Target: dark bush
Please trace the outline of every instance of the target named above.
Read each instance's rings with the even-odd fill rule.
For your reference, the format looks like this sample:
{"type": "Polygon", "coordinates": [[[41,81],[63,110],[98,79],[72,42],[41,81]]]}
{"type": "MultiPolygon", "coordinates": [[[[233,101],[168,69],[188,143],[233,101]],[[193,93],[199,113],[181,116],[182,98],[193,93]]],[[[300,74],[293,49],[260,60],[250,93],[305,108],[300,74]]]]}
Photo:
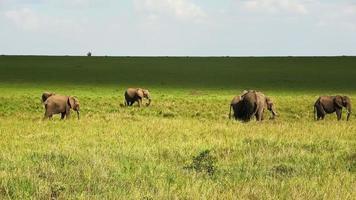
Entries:
{"type": "Polygon", "coordinates": [[[216,158],[210,154],[210,150],[205,150],[201,152],[198,155],[193,157],[192,162],[191,164],[185,167],[185,169],[192,170],[193,170],[199,173],[204,173],[209,175],[210,176],[214,175],[214,174],[216,171],[216,167],[215,162],[216,164],[216,158]]]}
{"type": "Polygon", "coordinates": [[[274,177],[291,177],[294,173],[295,171],[293,167],[291,166],[289,166],[285,164],[281,164],[279,165],[273,166],[271,170],[270,171],[271,175],[274,177]]]}

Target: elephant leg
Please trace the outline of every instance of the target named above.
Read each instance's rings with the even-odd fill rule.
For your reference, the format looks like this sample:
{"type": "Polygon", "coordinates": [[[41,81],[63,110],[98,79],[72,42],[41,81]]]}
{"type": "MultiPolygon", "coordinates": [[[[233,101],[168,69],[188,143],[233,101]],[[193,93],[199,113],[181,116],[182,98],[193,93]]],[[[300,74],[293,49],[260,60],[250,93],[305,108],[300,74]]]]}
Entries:
{"type": "Polygon", "coordinates": [[[70,117],[70,109],[67,109],[64,113],[64,115],[66,118],[67,119],[71,118],[70,117]]]}
{"type": "Polygon", "coordinates": [[[43,119],[52,119],[53,114],[52,116],[52,114],[47,115],[46,113],[43,119]]]}
{"type": "Polygon", "coordinates": [[[233,112],[233,117],[236,121],[238,119],[237,110],[234,109],[233,112]]]}
{"type": "Polygon", "coordinates": [[[46,110],[44,115],[44,119],[48,118],[48,119],[52,118],[52,113],[50,111],[46,110]]]}
{"type": "Polygon", "coordinates": [[[337,120],[341,120],[342,114],[342,109],[336,109],[337,120]]]}
{"type": "Polygon", "coordinates": [[[229,111],[229,115],[228,116],[230,120],[231,118],[231,108],[232,106],[230,104],[229,111]]]}
{"type": "Polygon", "coordinates": [[[314,109],[313,113],[314,117],[315,120],[319,120],[319,115],[317,110],[317,106],[315,105],[314,104],[314,109]]]}
{"type": "Polygon", "coordinates": [[[259,120],[260,118],[260,117],[258,113],[255,114],[256,121],[261,121],[259,120]]]}
{"type": "Polygon", "coordinates": [[[322,117],[323,119],[322,114],[318,108],[316,112],[317,120],[318,120],[322,119],[322,117]]]}
{"type": "Polygon", "coordinates": [[[131,101],[130,104],[131,107],[135,102],[136,101],[131,101]]]}
{"type": "Polygon", "coordinates": [[[138,107],[141,107],[142,103],[142,99],[138,99],[138,107]]]}
{"type": "Polygon", "coordinates": [[[65,116],[65,112],[61,113],[61,120],[63,120],[65,116]]]}
{"type": "Polygon", "coordinates": [[[43,120],[47,119],[51,119],[52,117],[52,115],[50,115],[44,114],[43,120]]]}
{"type": "Polygon", "coordinates": [[[256,116],[256,120],[258,121],[262,121],[263,119],[263,109],[259,110],[258,110],[255,115],[256,116]]]}
{"type": "Polygon", "coordinates": [[[324,120],[326,115],[327,114],[322,114],[321,116],[321,120],[324,120]]]}
{"type": "Polygon", "coordinates": [[[127,101],[127,106],[132,106],[132,104],[133,104],[131,100],[127,100],[126,103],[127,101]]]}
{"type": "Polygon", "coordinates": [[[323,105],[317,104],[316,106],[317,114],[318,121],[319,119],[324,120],[326,113],[323,107],[321,106],[323,105]]]}

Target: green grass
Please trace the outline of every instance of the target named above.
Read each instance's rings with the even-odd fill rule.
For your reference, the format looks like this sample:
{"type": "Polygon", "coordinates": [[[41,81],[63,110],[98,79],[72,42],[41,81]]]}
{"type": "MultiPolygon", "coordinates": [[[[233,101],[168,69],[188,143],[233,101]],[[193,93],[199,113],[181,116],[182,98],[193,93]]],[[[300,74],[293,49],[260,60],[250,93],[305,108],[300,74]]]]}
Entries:
{"type": "Polygon", "coordinates": [[[351,96],[355,108],[356,90],[356,57],[214,58],[206,58],[64,57],[0,56],[0,199],[48,199],[52,197],[62,199],[354,199],[356,192],[356,115],[352,114],[351,121],[336,121],[336,115],[328,115],[326,121],[313,121],[312,106],[318,95],[331,94],[343,94],[351,96]],[[239,93],[244,89],[259,89],[273,99],[280,117],[273,121],[244,123],[228,120],[229,103],[234,95],[239,93]],[[57,115],[52,121],[42,121],[44,111],[40,98],[42,91],[53,91],[57,93],[77,96],[81,102],[82,116],[80,121],[73,119],[61,121],[57,115]],[[150,88],[153,98],[152,106],[143,108],[134,107],[126,108],[122,107],[124,89],[129,86],[137,86],[150,88]],[[206,150],[210,152],[204,163],[198,163],[197,157],[206,150]],[[214,169],[214,173],[206,173],[209,167],[214,169]]]}

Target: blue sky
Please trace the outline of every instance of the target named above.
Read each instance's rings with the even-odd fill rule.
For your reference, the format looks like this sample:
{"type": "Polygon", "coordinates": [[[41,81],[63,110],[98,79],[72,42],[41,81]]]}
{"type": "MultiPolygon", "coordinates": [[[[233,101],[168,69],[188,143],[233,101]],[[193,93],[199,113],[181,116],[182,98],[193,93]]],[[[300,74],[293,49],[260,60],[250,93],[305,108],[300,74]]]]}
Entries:
{"type": "Polygon", "coordinates": [[[305,56],[356,55],[356,0],[115,0],[0,0],[0,54],[83,55],[92,50],[93,55],[130,56],[272,56],[307,55],[305,56]]]}

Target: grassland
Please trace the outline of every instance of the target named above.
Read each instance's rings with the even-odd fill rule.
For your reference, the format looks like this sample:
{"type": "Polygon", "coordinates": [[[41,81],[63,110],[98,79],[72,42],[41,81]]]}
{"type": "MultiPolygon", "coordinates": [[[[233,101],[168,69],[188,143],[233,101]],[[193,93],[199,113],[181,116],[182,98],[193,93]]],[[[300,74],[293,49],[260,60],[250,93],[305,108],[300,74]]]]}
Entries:
{"type": "Polygon", "coordinates": [[[218,199],[355,199],[356,192],[356,115],[352,114],[351,121],[336,121],[336,115],[327,116],[326,121],[313,121],[312,106],[318,96],[324,94],[345,94],[350,96],[356,105],[356,57],[244,58],[188,58],[84,57],[0,56],[0,199],[218,199]],[[261,90],[273,99],[280,117],[272,121],[241,123],[228,119],[229,102],[234,95],[251,88],[261,90]],[[61,94],[75,95],[81,100],[82,120],[73,119],[61,121],[58,116],[51,121],[42,121],[43,111],[39,96],[44,91],[54,91],[61,94]],[[143,108],[133,107],[127,108],[121,107],[124,89],[129,86],[137,86],[150,88],[153,98],[152,106],[143,108]]]}

